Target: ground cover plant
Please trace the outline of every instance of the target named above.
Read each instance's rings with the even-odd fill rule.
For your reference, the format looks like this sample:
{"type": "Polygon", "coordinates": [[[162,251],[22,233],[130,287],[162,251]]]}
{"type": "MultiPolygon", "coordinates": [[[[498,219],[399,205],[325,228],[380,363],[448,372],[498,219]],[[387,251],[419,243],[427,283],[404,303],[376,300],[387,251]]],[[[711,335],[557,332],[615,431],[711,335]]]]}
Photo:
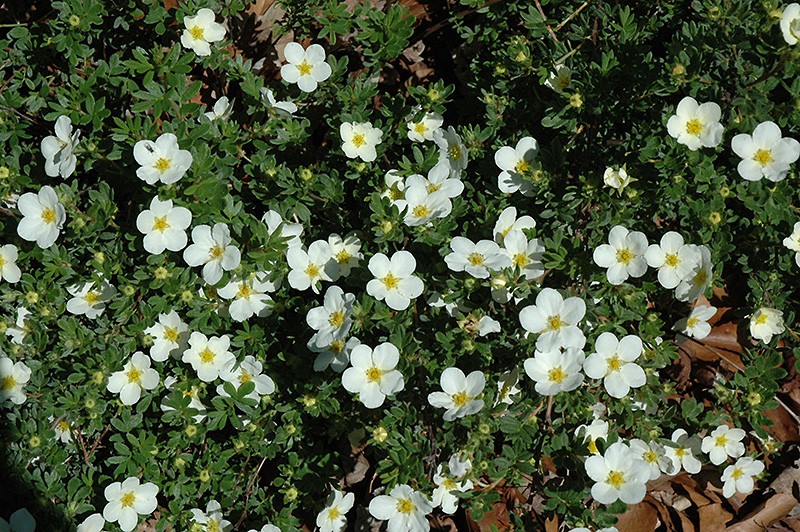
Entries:
{"type": "Polygon", "coordinates": [[[797,163],[800,154],[800,4],[747,0],[622,2],[566,0],[357,1],[317,0],[72,0],[1,4],[0,205],[0,437],[4,476],[0,499],[0,530],[189,530],[193,531],[356,530],[763,530],[798,530],[798,471],[800,204],[797,163]]]}

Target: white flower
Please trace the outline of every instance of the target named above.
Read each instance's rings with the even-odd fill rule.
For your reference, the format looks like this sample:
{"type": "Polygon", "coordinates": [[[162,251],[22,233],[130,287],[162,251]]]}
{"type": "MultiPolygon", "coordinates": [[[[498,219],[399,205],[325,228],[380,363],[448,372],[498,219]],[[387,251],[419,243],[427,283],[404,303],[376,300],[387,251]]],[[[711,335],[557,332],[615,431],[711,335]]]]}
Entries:
{"type": "MultiPolygon", "coordinates": [[[[200,390],[198,386],[192,385],[184,384],[182,393],[184,397],[190,397],[189,407],[198,411],[198,414],[193,416],[194,421],[197,423],[201,423],[206,417],[206,408],[200,400],[199,395],[200,390]]],[[[171,376],[164,379],[164,385],[166,389],[172,391],[175,385],[178,381],[177,377],[171,376]]],[[[162,411],[166,412],[174,410],[174,408],[162,402],[160,406],[162,411]]]]}
{"type": "Polygon", "coordinates": [[[743,159],[737,167],[739,174],[745,179],[751,181],[759,181],[764,177],[770,181],[777,182],[785,178],[789,170],[790,165],[800,157],[800,144],[797,140],[790,138],[783,138],[779,126],[773,122],[769,121],[758,124],[752,135],[742,134],[736,135],[732,140],[731,149],[743,159]]]}
{"type": "Polygon", "coordinates": [[[526,359],[524,363],[525,373],[536,383],[535,388],[537,393],[546,396],[551,396],[576,389],[584,381],[584,375],[580,372],[585,358],[582,350],[574,348],[569,348],[562,351],[555,351],[545,352],[535,351],[534,357],[526,359]]]}
{"type": "Polygon", "coordinates": [[[231,368],[235,363],[234,355],[229,351],[230,339],[226,334],[219,337],[210,337],[198,332],[193,332],[188,340],[189,346],[182,355],[182,361],[191,364],[200,379],[205,382],[211,382],[218,378],[220,373],[231,368]]]}
{"type": "Polygon", "coordinates": [[[595,483],[591,489],[592,496],[598,503],[609,504],[621,500],[627,504],[636,504],[642,501],[646,493],[646,483],[649,479],[650,474],[647,465],[633,453],[625,443],[617,442],[610,445],[604,455],[594,455],[587,458],[585,464],[586,473],[595,483]]]}
{"type": "Polygon", "coordinates": [[[66,215],[64,207],[59,201],[53,188],[49,186],[43,186],[37,194],[29,192],[20,196],[17,203],[17,207],[24,217],[17,226],[17,234],[26,241],[35,241],[40,248],[48,248],[55,242],[66,220],[66,215]]]}
{"type": "Polygon", "coordinates": [[[649,480],[655,480],[659,478],[662,472],[670,471],[671,467],[671,463],[670,459],[666,457],[663,446],[656,442],[651,440],[649,444],[642,440],[638,439],[634,439],[629,442],[631,451],[647,465],[649,472],[649,480]]]}
{"type": "Polygon", "coordinates": [[[584,371],[588,377],[595,379],[603,379],[605,389],[612,397],[619,398],[626,396],[631,388],[638,388],[646,384],[646,376],[644,370],[633,362],[642,354],[643,346],[641,339],[634,335],[628,335],[619,340],[610,332],[604,332],[597,339],[595,343],[595,352],[588,356],[584,364],[584,371]]]}
{"type": "Polygon", "coordinates": [[[432,141],[435,133],[440,129],[443,124],[443,117],[437,113],[431,112],[426,112],[424,116],[417,122],[410,121],[407,123],[408,129],[407,138],[415,142],[432,141]]]}
{"type": "Polygon", "coordinates": [[[578,324],[584,317],[586,310],[585,302],[578,297],[571,297],[564,300],[560,293],[551,288],[544,288],[537,296],[535,305],[528,305],[520,311],[519,316],[522,327],[530,333],[539,334],[536,344],[536,349],[543,352],[553,351],[559,348],[567,348],[571,347],[582,349],[585,344],[585,337],[582,331],[578,328],[578,324]]]}
{"type": "Polygon", "coordinates": [[[498,380],[498,395],[494,405],[500,403],[513,404],[513,399],[511,398],[522,391],[516,386],[519,382],[519,368],[515,368],[512,370],[501,374],[498,380]]]}
{"type": "Polygon", "coordinates": [[[66,178],[72,175],[76,166],[77,159],[73,152],[79,141],[80,131],[72,132],[73,128],[71,123],[71,119],[67,116],[61,114],[58,118],[55,124],[55,136],[48,136],[43,139],[41,143],[41,149],[45,159],[45,171],[48,176],[53,177],[59,176],[66,178]]]}
{"type": "Polygon", "coordinates": [[[770,342],[773,336],[784,332],[785,328],[783,320],[783,312],[773,308],[762,307],[752,314],[750,318],[750,332],[753,337],[766,343],[770,342]]]}
{"type": "Polygon", "coordinates": [[[296,83],[303,92],[312,92],[317,88],[319,83],[328,79],[332,72],[330,65],[325,61],[326,53],[322,46],[313,43],[305,50],[299,43],[291,42],[286,45],[283,51],[287,64],[281,67],[281,78],[288,83],[296,83]]]}
{"type": "Polygon", "coordinates": [[[21,272],[16,263],[18,256],[18,250],[16,246],[11,244],[7,244],[0,247],[0,280],[4,280],[10,283],[15,283],[19,281],[21,277],[21,272]]]}
{"type": "Polygon", "coordinates": [[[159,314],[158,322],[144,330],[144,333],[150,335],[153,339],[153,344],[150,348],[150,356],[154,361],[163,362],[173,353],[185,344],[188,334],[188,325],[183,322],[175,310],[171,310],[169,314],[159,314]]]}
{"type": "Polygon", "coordinates": [[[504,236],[504,249],[500,250],[510,259],[513,266],[520,268],[521,277],[530,280],[540,277],[545,271],[542,260],[545,249],[536,238],[529,240],[520,230],[513,230],[504,236]]]}
{"type": "Polygon", "coordinates": [[[667,125],[669,135],[676,139],[678,143],[686,145],[693,152],[701,147],[715,147],[719,145],[722,139],[723,127],[719,122],[721,115],[721,110],[718,104],[711,102],[700,104],[692,97],[684,97],[676,108],[676,114],[669,118],[667,125]]]}
{"type": "Polygon", "coordinates": [[[232,113],[232,107],[229,100],[226,96],[222,96],[214,103],[213,110],[203,114],[204,117],[211,121],[224,120],[232,113]]]}
{"type": "Polygon", "coordinates": [[[448,168],[451,175],[455,176],[459,175],[468,166],[468,152],[460,137],[452,126],[449,126],[447,130],[441,129],[434,132],[433,137],[434,142],[440,150],[438,165],[448,168]]]}
{"type": "Polygon", "coordinates": [[[181,43],[185,48],[193,50],[199,56],[207,56],[211,55],[210,43],[221,41],[227,32],[221,24],[215,22],[215,15],[212,10],[205,8],[200,8],[196,16],[186,16],[183,21],[185,28],[181,36],[181,43]]]}
{"type": "MultiPolygon", "coordinates": [[[[587,449],[593,454],[600,454],[596,444],[596,439],[601,439],[605,441],[608,437],[609,429],[609,424],[606,420],[599,419],[599,415],[595,410],[593,413],[595,418],[590,425],[580,425],[575,431],[575,436],[582,435],[584,444],[588,442],[587,449]]],[[[602,404],[598,403],[601,408],[606,409],[602,404]]]]}
{"type": "Polygon", "coordinates": [[[67,309],[70,313],[78,315],[86,314],[87,318],[94,319],[100,316],[103,312],[106,304],[116,292],[116,289],[106,281],[102,279],[99,288],[95,288],[95,282],[86,282],[79,285],[70,286],[67,290],[73,296],[67,303],[67,309]]]}
{"type": "Polygon", "coordinates": [[[165,184],[175,183],[183,177],[193,161],[192,154],[187,150],[180,150],[177,139],[173,133],[164,133],[157,138],[155,142],[148,140],[138,141],[134,146],[134,158],[141,166],[136,170],[136,175],[148,184],[154,184],[159,181],[165,184]]]}
{"type": "Polygon", "coordinates": [[[405,211],[404,216],[404,223],[410,227],[414,227],[427,224],[435,218],[442,218],[447,216],[452,210],[452,203],[443,191],[436,191],[432,193],[428,193],[426,187],[418,182],[411,186],[413,176],[409,176],[409,180],[407,181],[403,199],[393,202],[401,212],[405,211]]]}
{"type": "Polygon", "coordinates": [[[697,246],[684,244],[683,237],[678,233],[670,231],[661,237],[660,244],[650,244],[645,253],[645,258],[649,266],[658,269],[658,280],[663,287],[669,289],[675,288],[684,280],[692,279],[697,273],[701,264],[701,252],[697,246]]]}
{"type": "Polygon", "coordinates": [[[219,296],[232,301],[229,306],[229,314],[234,321],[242,322],[254,316],[265,317],[271,313],[270,305],[272,298],[266,293],[276,290],[275,285],[269,281],[267,272],[260,272],[243,279],[231,280],[227,285],[217,290],[219,296]]]}
{"type": "Polygon", "coordinates": [[[616,190],[618,194],[621,194],[624,189],[630,184],[636,180],[627,173],[626,165],[623,165],[618,171],[611,167],[607,167],[603,177],[605,185],[616,190]]]}
{"type": "Polygon", "coordinates": [[[795,45],[800,39],[800,4],[796,3],[792,3],[785,8],[782,14],[780,25],[785,41],[791,45],[795,45]]]}
{"type": "Polygon", "coordinates": [[[699,460],[693,455],[699,452],[700,448],[700,439],[696,436],[689,436],[687,432],[683,429],[676,429],[673,433],[671,439],[671,444],[664,447],[665,454],[672,462],[671,467],[667,474],[674,475],[678,473],[682,468],[691,474],[696,474],[701,470],[702,466],[699,460]]]}
{"type": "Polygon", "coordinates": [[[719,465],[726,461],[729,457],[734,458],[738,458],[745,454],[745,449],[744,445],[741,441],[745,435],[744,430],[737,428],[731,428],[726,425],[720,425],[702,440],[701,448],[702,452],[709,454],[709,458],[712,464],[719,465]]]}
{"type": "Polygon", "coordinates": [[[525,215],[517,218],[517,210],[514,206],[505,208],[498,218],[493,230],[494,239],[499,245],[503,245],[505,236],[512,231],[522,231],[526,229],[531,229],[536,227],[536,222],[531,216],[525,215]]]}
{"type": "Polygon", "coordinates": [[[124,532],[129,532],[135,529],[139,521],[139,515],[148,515],[155,511],[158,505],[156,497],[159,489],[155,484],[148,482],[141,485],[138,478],[130,477],[122,482],[113,482],[105,488],[104,493],[107,503],[103,511],[103,518],[110,523],[117,522],[124,532]]]}
{"type": "Polygon", "coordinates": [[[361,343],[359,339],[354,337],[347,339],[335,340],[329,345],[323,348],[317,347],[315,343],[315,337],[312,337],[307,344],[310,350],[318,354],[314,362],[314,370],[318,372],[323,371],[330,366],[333,371],[340,373],[346,369],[350,361],[350,354],[355,347],[361,343]]]}
{"type": "Polygon", "coordinates": [[[488,316],[482,316],[478,322],[478,336],[482,337],[486,336],[491,333],[497,333],[501,332],[501,327],[499,322],[488,316]]]}
{"type": "Polygon", "coordinates": [[[390,260],[385,254],[379,253],[370,258],[368,268],[375,278],[368,282],[366,288],[368,294],[380,301],[384,301],[391,308],[398,311],[406,309],[410,304],[411,299],[415,299],[422,294],[424,287],[422,280],[413,274],[416,268],[416,260],[410,252],[402,250],[393,254],[390,260]]]}
{"type": "Polygon", "coordinates": [[[323,305],[309,310],[306,319],[309,326],[316,330],[314,345],[320,348],[324,348],[336,340],[341,340],[347,337],[352,323],[352,305],[355,300],[354,294],[350,293],[345,294],[342,289],[337,286],[330,286],[326,292],[323,305]]]}
{"type": "Polygon", "coordinates": [[[161,201],[156,195],[151,201],[149,209],[141,212],[137,217],[136,224],[138,230],[145,235],[143,243],[145,250],[152,254],[160,254],[166,249],[173,251],[180,251],[187,245],[187,236],[185,230],[191,225],[192,215],[188,208],[173,205],[172,200],[161,201]]]}
{"type": "Polygon", "coordinates": [[[387,532],[428,532],[431,526],[425,516],[433,510],[432,501],[423,494],[404,484],[394,486],[388,495],[380,495],[370,501],[369,512],[375,518],[381,520],[388,520],[387,532]]]}
{"type": "Polygon", "coordinates": [[[100,513],[94,513],[85,519],[82,523],[78,525],[77,532],[102,532],[105,524],[105,520],[100,513]]]}
{"type": "Polygon", "coordinates": [[[20,508],[11,515],[8,522],[1,518],[0,519],[0,531],[5,532],[34,532],[36,525],[36,521],[27,509],[23,508],[20,508]]]}
{"type": "Polygon", "coordinates": [[[783,245],[789,249],[795,252],[795,261],[799,267],[800,265],[800,222],[796,222],[794,225],[793,230],[791,235],[783,240],[783,245]]]}
{"type": "Polygon", "coordinates": [[[400,175],[398,170],[395,169],[391,169],[384,174],[384,181],[386,188],[381,194],[381,197],[388,197],[392,205],[396,205],[401,213],[405,207],[398,205],[398,201],[399,201],[404,199],[405,191],[405,183],[404,178],[400,175]]]}
{"type": "Polygon", "coordinates": [[[22,345],[26,336],[31,332],[31,328],[27,323],[27,318],[31,313],[26,307],[17,307],[17,316],[15,324],[6,328],[6,335],[11,337],[10,341],[15,344],[22,345]]]}
{"type": "Polygon", "coordinates": [[[443,417],[445,421],[449,421],[476,413],[484,407],[484,401],[478,398],[481,394],[485,386],[485,377],[483,373],[477,370],[472,372],[467,376],[458,368],[450,367],[444,370],[440,378],[440,382],[443,392],[433,392],[428,395],[428,402],[434,407],[447,409],[443,417]]]}
{"type": "MultiPolygon", "coordinates": [[[[63,443],[68,443],[72,441],[71,424],[65,417],[60,417],[52,426],[55,433],[55,438],[63,443]]],[[[52,423],[54,419],[52,415],[47,419],[52,423]]]]}
{"type": "Polygon", "coordinates": [[[562,94],[571,87],[571,71],[565,64],[560,64],[555,67],[555,71],[550,73],[547,80],[543,84],[553,90],[558,94],[562,94]]]}
{"type": "Polygon", "coordinates": [[[445,166],[437,165],[430,169],[426,178],[420,174],[414,174],[407,177],[405,184],[406,188],[421,185],[429,195],[437,192],[441,192],[449,199],[455,198],[461,195],[464,189],[464,185],[460,178],[451,174],[445,166]]]}
{"type": "Polygon", "coordinates": [[[266,524],[259,530],[261,531],[257,531],[254,529],[249,530],[248,532],[281,532],[280,528],[276,526],[270,524],[266,524]]]}
{"type": "MultiPolygon", "coordinates": [[[[274,381],[268,376],[262,373],[263,368],[262,363],[257,360],[251,355],[247,355],[242,362],[237,365],[233,370],[229,365],[221,370],[220,376],[224,381],[232,383],[237,389],[248,382],[253,382],[255,387],[246,397],[257,400],[262,396],[273,394],[276,388],[274,381]]],[[[217,390],[218,395],[228,396],[224,389],[224,385],[218,385],[217,390]]]]}
{"type": "Polygon", "coordinates": [[[609,282],[614,285],[620,285],[630,277],[639,278],[647,271],[647,263],[645,256],[648,246],[647,238],[643,233],[636,231],[631,232],[623,226],[617,225],[609,231],[609,244],[603,244],[594,249],[593,260],[599,267],[608,268],[606,275],[609,282]]]}
{"type": "Polygon", "coordinates": [[[533,179],[535,172],[539,172],[539,166],[536,160],[539,148],[536,140],[531,137],[524,137],[517,142],[515,149],[506,145],[497,151],[494,156],[495,164],[502,170],[498,177],[498,187],[502,192],[510,194],[519,191],[525,196],[531,196],[534,192],[533,179]]]}
{"type": "Polygon", "coordinates": [[[721,478],[723,482],[723,494],[726,498],[730,498],[737,492],[744,494],[752,492],[754,488],[754,477],[762,473],[765,468],[764,463],[759,460],[755,460],[750,457],[743,457],[738,459],[736,464],[728,466],[724,471],[721,478]]]}
{"type": "Polygon", "coordinates": [[[326,500],[326,506],[318,514],[316,520],[316,524],[319,528],[320,532],[341,532],[346,527],[347,523],[346,515],[353,506],[355,497],[353,493],[349,493],[345,494],[338,490],[333,490],[326,500]]]}
{"type": "Polygon", "coordinates": [[[241,258],[239,249],[230,244],[231,240],[230,231],[227,225],[223,223],[215,223],[213,229],[207,225],[196,226],[192,231],[192,244],[184,250],[183,257],[189,266],[198,266],[203,265],[202,275],[205,282],[211,285],[216,284],[221,279],[223,271],[231,271],[239,266],[241,258]]]}
{"type": "Polygon", "coordinates": [[[283,238],[288,238],[287,246],[290,248],[295,247],[300,247],[302,243],[299,237],[303,233],[303,229],[302,225],[294,223],[289,223],[285,222],[279,213],[273,210],[269,210],[261,219],[267,226],[268,231],[272,236],[279,227],[281,230],[279,235],[283,238]]]}
{"type": "Polygon", "coordinates": [[[288,117],[294,114],[298,109],[297,105],[289,101],[277,101],[271,89],[260,87],[260,93],[268,110],[278,116],[288,117]]]}
{"type": "Polygon", "coordinates": [[[449,515],[454,514],[458,507],[459,498],[454,493],[461,492],[465,492],[473,488],[473,482],[470,479],[458,480],[459,475],[454,474],[452,469],[448,475],[444,473],[442,464],[439,464],[433,478],[434,483],[437,485],[432,495],[432,504],[435,508],[441,506],[443,512],[449,515]]]}
{"type": "Polygon", "coordinates": [[[690,278],[682,280],[675,289],[676,298],[680,301],[692,301],[696,299],[705,292],[706,288],[710,285],[713,276],[711,256],[709,248],[704,245],[697,246],[700,253],[700,266],[696,273],[690,278]]]}
{"type": "Polygon", "coordinates": [[[288,280],[291,287],[301,291],[306,290],[310,287],[314,293],[319,293],[321,281],[331,281],[337,267],[331,262],[332,254],[330,245],[321,239],[312,243],[307,251],[299,247],[290,247],[286,255],[288,264],[291,269],[288,275],[288,280]]]}
{"type": "Polygon", "coordinates": [[[393,344],[386,342],[377,346],[374,350],[363,344],[355,346],[350,354],[351,367],[344,371],[342,375],[342,384],[346,390],[357,395],[360,401],[368,408],[379,408],[384,402],[386,397],[402,391],[404,387],[404,380],[402,374],[395,368],[399,360],[399,351],[393,344]]]}
{"type": "Polygon", "coordinates": [[[358,123],[345,122],[340,125],[340,133],[343,143],[342,148],[346,156],[351,159],[359,157],[364,161],[369,162],[373,161],[377,158],[376,146],[381,143],[382,134],[381,130],[372,126],[370,122],[358,123]]]}
{"type": "Polygon", "coordinates": [[[474,277],[483,279],[488,278],[490,269],[496,271],[511,266],[513,260],[506,254],[501,252],[500,248],[496,242],[489,240],[482,240],[476,243],[464,237],[457,236],[451,240],[450,246],[453,251],[445,257],[445,261],[450,269],[457,272],[465,271],[474,277]]]}
{"type": "Polygon", "coordinates": [[[688,318],[682,318],[673,326],[673,330],[681,332],[699,340],[707,337],[711,331],[711,326],[706,322],[716,314],[718,308],[706,305],[701,305],[694,308],[688,318]]]}
{"type": "Polygon", "coordinates": [[[151,390],[157,387],[159,383],[159,377],[158,372],[154,369],[150,368],[151,361],[149,357],[140,351],[136,351],[131,357],[121,370],[111,374],[108,381],[107,388],[111,393],[119,393],[121,402],[125,405],[133,405],[140,399],[142,390],[151,390]]]}
{"type": "Polygon", "coordinates": [[[231,522],[224,519],[221,509],[221,505],[215,500],[211,500],[207,505],[205,513],[199,509],[191,509],[193,523],[205,525],[204,530],[207,532],[230,532],[234,529],[231,522]]]}
{"type": "Polygon", "coordinates": [[[333,280],[348,276],[353,267],[357,267],[360,261],[364,257],[361,251],[361,241],[354,235],[348,235],[344,239],[337,234],[331,234],[327,240],[331,250],[332,260],[337,271],[332,276],[333,280]]]}
{"type": "Polygon", "coordinates": [[[20,361],[13,363],[8,357],[0,357],[0,404],[8,399],[15,404],[20,405],[25,402],[27,397],[23,389],[24,385],[30,380],[31,372],[30,368],[24,363],[20,361]]]}

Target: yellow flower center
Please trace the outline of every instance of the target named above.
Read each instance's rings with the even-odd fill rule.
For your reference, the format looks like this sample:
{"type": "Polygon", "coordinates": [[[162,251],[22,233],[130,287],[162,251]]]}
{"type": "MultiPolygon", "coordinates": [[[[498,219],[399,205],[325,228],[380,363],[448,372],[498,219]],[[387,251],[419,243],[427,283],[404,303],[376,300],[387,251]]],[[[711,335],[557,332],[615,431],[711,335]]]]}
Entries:
{"type": "Polygon", "coordinates": [[[390,273],[383,278],[382,281],[387,289],[392,290],[397,288],[399,284],[399,279],[390,273]]]}
{"type": "Polygon", "coordinates": [[[178,328],[166,327],[164,331],[164,339],[170,342],[177,342],[179,338],[179,333],[177,329],[178,328]]]}
{"type": "Polygon", "coordinates": [[[692,328],[698,324],[699,320],[697,317],[689,317],[687,321],[687,328],[692,328]]]}
{"type": "Polygon", "coordinates": [[[297,67],[298,70],[301,76],[311,75],[310,74],[312,70],[312,66],[308,61],[304,59],[297,67]]]}
{"type": "Polygon", "coordinates": [[[591,440],[588,445],[587,448],[592,454],[599,454],[599,451],[597,447],[596,442],[595,440],[591,440]]]}
{"type": "Polygon", "coordinates": [[[678,265],[679,261],[678,255],[674,253],[670,253],[666,255],[665,259],[665,263],[668,267],[674,268],[678,265]]]}
{"type": "Polygon", "coordinates": [[[320,271],[319,267],[314,264],[310,264],[306,267],[305,271],[306,275],[310,278],[313,279],[319,276],[320,275],[320,271]]]}
{"type": "Polygon", "coordinates": [[[437,184],[429,183],[426,188],[427,193],[430,194],[437,191],[441,189],[442,184],[437,184]]]}
{"type": "Polygon", "coordinates": [[[620,370],[622,366],[622,363],[618,355],[614,355],[608,359],[607,363],[608,371],[611,372],[615,372],[620,370]]]}
{"type": "Polygon", "coordinates": [[[341,514],[341,513],[338,508],[339,507],[333,507],[328,510],[327,515],[328,519],[332,521],[333,520],[337,519],[341,514]]]}
{"type": "Polygon", "coordinates": [[[351,252],[350,254],[346,249],[344,249],[340,251],[335,255],[335,260],[340,264],[348,262],[352,256],[351,252]]]}
{"type": "Polygon", "coordinates": [[[399,513],[406,514],[410,514],[416,510],[416,508],[414,504],[411,500],[407,498],[402,499],[398,500],[396,508],[399,513]]]}
{"type": "Polygon", "coordinates": [[[153,229],[162,232],[169,228],[170,226],[165,215],[161,217],[155,217],[153,224],[153,229]]]}
{"type": "Polygon", "coordinates": [[[681,447],[675,449],[675,454],[677,458],[682,459],[686,454],[686,449],[681,447]]]}
{"type": "Polygon", "coordinates": [[[365,137],[361,134],[355,134],[352,139],[352,143],[356,148],[360,148],[362,146],[366,144],[366,142],[365,137]]]}
{"type": "Polygon", "coordinates": [[[612,471],[608,475],[606,481],[610,485],[616,489],[619,489],[625,481],[624,476],[621,472],[617,471],[612,471]]]}
{"type": "MultiPolygon", "coordinates": [[[[168,158],[161,157],[157,159],[157,160],[154,166],[156,170],[163,174],[165,172],[171,167],[171,162],[168,158]]],[[[202,36],[202,27],[200,30],[202,36]]]]}
{"type": "Polygon", "coordinates": [[[456,407],[462,407],[466,405],[469,401],[469,396],[464,392],[458,392],[454,394],[453,393],[452,398],[453,402],[456,407]]]}
{"type": "Polygon", "coordinates": [[[428,130],[429,128],[422,122],[418,122],[420,123],[415,124],[414,129],[415,132],[420,135],[424,135],[428,130]]]}
{"type": "Polygon", "coordinates": [[[430,210],[427,205],[416,205],[412,210],[412,216],[416,218],[425,218],[430,214],[430,210]]]}
{"type": "Polygon", "coordinates": [[[345,320],[345,314],[343,310],[338,310],[332,313],[331,312],[329,319],[329,323],[332,327],[337,328],[341,327],[345,320]]]}
{"type": "Polygon", "coordinates": [[[528,263],[529,262],[528,257],[525,253],[518,253],[513,256],[513,261],[514,265],[518,266],[521,268],[525,267],[528,263]]]}
{"type": "Polygon", "coordinates": [[[64,420],[61,420],[57,425],[57,429],[61,432],[65,432],[69,431],[70,428],[69,423],[64,420]]]}
{"type": "Polygon", "coordinates": [[[389,191],[389,195],[392,200],[398,200],[404,197],[404,195],[403,191],[400,191],[396,186],[392,186],[389,191]]]}
{"type": "Polygon", "coordinates": [[[220,532],[220,522],[214,519],[210,519],[207,523],[205,528],[206,532],[220,532]]]}
{"type": "Polygon", "coordinates": [[[453,145],[448,148],[448,153],[450,158],[453,159],[457,159],[461,158],[462,154],[462,152],[461,148],[457,145],[453,145]]]}
{"type": "Polygon", "coordinates": [[[204,28],[198,25],[199,26],[194,26],[190,29],[190,33],[193,39],[198,40],[203,38],[204,34],[204,28]]]}
{"type": "Polygon", "coordinates": [[[219,245],[215,245],[210,249],[209,253],[212,261],[213,260],[218,260],[222,257],[224,252],[224,248],[219,245]]]}
{"type": "Polygon", "coordinates": [[[253,380],[253,375],[245,371],[242,371],[239,377],[240,384],[244,384],[253,380]]]}
{"type": "Polygon", "coordinates": [[[457,487],[456,483],[452,480],[448,478],[445,478],[442,484],[443,487],[449,491],[457,488],[457,487]]]}
{"type": "Polygon", "coordinates": [[[136,497],[134,492],[130,491],[123,494],[120,500],[120,502],[123,508],[132,507],[136,501],[136,497]]]}
{"type": "Polygon", "coordinates": [[[96,304],[100,299],[100,298],[99,294],[95,291],[89,291],[84,297],[85,300],[87,304],[92,305],[96,304]]]}
{"type": "Polygon", "coordinates": [[[236,297],[239,298],[243,298],[247,299],[253,295],[253,290],[248,284],[243,282],[239,286],[239,288],[236,297]]]}
{"type": "Polygon", "coordinates": [[[0,383],[0,390],[6,391],[15,388],[17,385],[17,383],[13,376],[8,375],[3,377],[0,383]]]}
{"type": "Polygon", "coordinates": [[[762,149],[758,149],[754,155],[753,158],[756,162],[762,166],[765,166],[773,162],[772,150],[762,149]]]}
{"type": "Polygon", "coordinates": [[[202,362],[208,364],[212,362],[215,358],[215,353],[207,347],[200,352],[199,357],[202,362]]]}
{"type": "Polygon", "coordinates": [[[565,324],[558,314],[554,316],[550,316],[547,321],[547,325],[549,330],[557,331],[561,329],[565,324]]]}
{"type": "Polygon", "coordinates": [[[650,450],[649,450],[644,453],[643,453],[642,457],[646,462],[651,463],[656,463],[658,460],[658,456],[654,451],[650,450]]]}
{"type": "Polygon", "coordinates": [[[701,269],[695,276],[692,281],[697,286],[702,286],[707,282],[708,278],[708,274],[705,269],[701,268],[701,269]]]}
{"type": "Polygon", "coordinates": [[[767,314],[765,313],[761,313],[756,320],[756,324],[761,325],[765,324],[767,322],[768,318],[767,314]]]}
{"type": "Polygon", "coordinates": [[[366,375],[368,382],[378,382],[382,379],[383,372],[380,368],[373,366],[366,371],[366,375]]]}
{"type": "Polygon", "coordinates": [[[744,473],[742,469],[740,468],[735,468],[731,474],[731,479],[732,477],[735,481],[742,477],[744,473]]]}
{"type": "Polygon", "coordinates": [[[338,353],[342,352],[345,346],[345,341],[343,340],[334,340],[330,345],[330,350],[336,353],[338,353]]]}
{"type": "Polygon", "coordinates": [[[634,257],[634,253],[628,248],[623,248],[618,250],[616,254],[616,258],[617,262],[621,263],[626,265],[632,261],[634,257]]]}
{"type": "Polygon", "coordinates": [[[0,269],[2,269],[5,264],[5,260],[1,255],[0,257],[0,269]]]}
{"type": "Polygon", "coordinates": [[[468,261],[471,265],[476,266],[482,266],[485,261],[485,255],[475,252],[469,254],[468,261]]]}
{"type": "Polygon", "coordinates": [[[515,170],[516,172],[521,174],[527,172],[530,168],[530,163],[522,158],[515,166],[515,170]]]}
{"type": "Polygon", "coordinates": [[[548,379],[553,382],[560,384],[563,382],[567,375],[562,369],[561,367],[557,367],[549,370],[548,373],[548,379]]]}
{"type": "Polygon", "coordinates": [[[48,224],[52,224],[55,222],[56,216],[55,210],[51,208],[47,208],[42,211],[41,217],[44,222],[48,224]]]}
{"type": "Polygon", "coordinates": [[[727,443],[728,440],[726,435],[721,435],[715,438],[715,445],[720,447],[724,447],[727,443]]]}
{"type": "Polygon", "coordinates": [[[138,384],[141,380],[142,372],[136,368],[132,368],[127,371],[126,375],[129,381],[129,382],[138,384]]]}
{"type": "Polygon", "coordinates": [[[686,132],[692,135],[697,136],[702,132],[703,128],[703,124],[698,118],[694,118],[689,120],[686,124],[686,132]]]}

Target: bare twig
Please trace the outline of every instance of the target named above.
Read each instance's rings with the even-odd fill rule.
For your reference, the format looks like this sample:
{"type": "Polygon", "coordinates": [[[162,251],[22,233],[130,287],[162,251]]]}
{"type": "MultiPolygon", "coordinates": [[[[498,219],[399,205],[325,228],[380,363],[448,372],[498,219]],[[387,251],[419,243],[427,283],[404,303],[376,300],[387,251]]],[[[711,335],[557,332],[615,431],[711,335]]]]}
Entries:
{"type": "Polygon", "coordinates": [[[247,515],[247,509],[250,497],[252,493],[252,489],[253,485],[258,477],[263,466],[268,457],[264,456],[256,470],[249,480],[246,490],[246,498],[245,503],[244,510],[240,518],[236,524],[234,528],[238,530],[247,515]]]}
{"type": "Polygon", "coordinates": [[[99,444],[111,428],[110,424],[105,427],[104,430],[94,443],[88,454],[85,457],[85,462],[88,467],[89,461],[92,456],[96,450],[99,444]]]}
{"type": "MultiPolygon", "coordinates": [[[[535,3],[543,21],[547,21],[547,17],[544,12],[539,0],[535,0],[535,3]]],[[[555,42],[559,42],[559,41],[555,34],[550,25],[546,25],[546,26],[551,37],[555,42]]]]}
{"type": "Polygon", "coordinates": [[[581,12],[584,8],[588,6],[590,0],[586,0],[576,11],[571,14],[555,28],[554,32],[557,32],[564,27],[567,23],[581,12]]]}

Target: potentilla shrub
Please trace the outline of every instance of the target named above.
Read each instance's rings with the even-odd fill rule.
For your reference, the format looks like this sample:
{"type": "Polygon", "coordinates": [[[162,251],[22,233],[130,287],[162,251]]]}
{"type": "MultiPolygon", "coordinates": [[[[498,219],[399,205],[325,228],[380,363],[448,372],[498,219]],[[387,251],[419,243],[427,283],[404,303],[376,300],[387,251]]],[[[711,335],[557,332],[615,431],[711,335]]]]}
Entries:
{"type": "Polygon", "coordinates": [[[430,515],[480,518],[501,497],[496,486],[519,488],[521,510],[508,517],[517,528],[534,529],[555,518],[563,530],[612,529],[617,514],[644,499],[651,481],[704,471],[725,497],[743,496],[768,482],[770,458],[779,445],[767,432],[783,365],[799,348],[795,331],[800,238],[797,125],[800,118],[800,6],[767,1],[701,2],[461,1],[461,5],[290,0],[250,5],[242,1],[79,0],[16,6],[7,13],[0,42],[1,278],[0,432],[7,475],[0,501],[12,529],[81,530],[294,530],[303,525],[336,532],[362,519],[387,522],[388,530],[428,530],[430,515]],[[712,379],[696,379],[690,354],[724,331],[742,348],[736,358],[704,357],[712,379]]]}

